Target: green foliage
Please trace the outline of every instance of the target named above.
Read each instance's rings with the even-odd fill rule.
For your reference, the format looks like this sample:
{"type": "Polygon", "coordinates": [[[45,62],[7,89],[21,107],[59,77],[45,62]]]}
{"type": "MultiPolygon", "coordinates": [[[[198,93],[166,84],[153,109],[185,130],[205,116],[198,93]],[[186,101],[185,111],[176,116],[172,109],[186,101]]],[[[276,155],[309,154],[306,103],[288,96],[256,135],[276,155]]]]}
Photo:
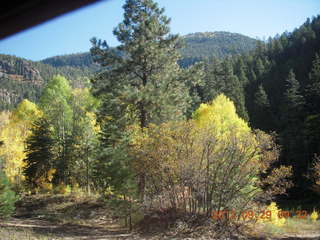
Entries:
{"type": "Polygon", "coordinates": [[[96,122],[96,116],[94,113],[99,103],[96,98],[93,97],[87,88],[83,89],[74,89],[71,104],[73,110],[72,125],[72,132],[69,141],[69,151],[68,155],[72,164],[70,167],[70,175],[72,176],[73,182],[77,183],[81,187],[86,187],[88,193],[90,190],[90,186],[92,185],[93,165],[96,149],[98,145],[98,135],[99,127],[96,122]]]}
{"type": "MultiPolygon", "coordinates": [[[[305,101],[303,96],[301,92],[301,89],[300,84],[296,78],[294,73],[292,69],[291,69],[289,73],[288,77],[286,81],[287,85],[286,86],[287,88],[284,94],[284,107],[283,112],[286,114],[295,114],[300,113],[300,115],[304,107],[305,101]]],[[[290,116],[287,117],[290,118],[290,116]]]]}
{"type": "Polygon", "coordinates": [[[241,54],[248,52],[252,50],[256,47],[257,42],[256,40],[240,34],[225,32],[205,32],[203,33],[195,33],[186,35],[182,37],[182,41],[184,42],[184,46],[181,50],[181,55],[184,57],[180,60],[180,64],[184,67],[187,67],[191,65],[200,60],[207,59],[222,59],[229,56],[241,54]]]}
{"type": "Polygon", "coordinates": [[[148,201],[151,205],[166,208],[180,209],[189,212],[195,213],[204,212],[209,216],[213,210],[228,209],[235,209],[239,211],[249,207],[255,198],[268,198],[276,194],[282,194],[290,185],[286,179],[290,174],[290,168],[282,167],[273,172],[266,178],[261,177],[278,158],[278,148],[272,137],[262,132],[253,132],[245,121],[237,115],[234,104],[223,95],[219,95],[209,104],[201,104],[194,115],[194,120],[164,123],[160,125],[150,124],[144,132],[136,131],[132,139],[130,155],[133,159],[133,166],[136,173],[145,175],[146,181],[146,192],[148,201]]]}
{"type": "Polygon", "coordinates": [[[307,86],[306,87],[306,97],[308,101],[307,103],[308,105],[308,109],[310,113],[319,113],[320,105],[320,57],[317,53],[312,63],[312,68],[309,75],[309,81],[307,86]]]}
{"type": "MultiPolygon", "coordinates": [[[[117,93],[118,102],[132,106],[139,120],[141,128],[146,127],[148,123],[153,122],[159,123],[168,120],[182,118],[188,106],[188,90],[183,81],[177,81],[180,79],[186,79],[183,70],[176,64],[179,57],[177,47],[178,35],[169,35],[169,19],[163,15],[164,10],[159,8],[152,0],[146,1],[127,1],[124,7],[125,13],[123,22],[115,29],[114,33],[122,45],[113,50],[103,46],[101,41],[92,40],[93,46],[91,51],[97,61],[105,67],[109,66],[110,70],[101,77],[104,80],[98,80],[94,82],[94,88],[102,91],[98,81],[103,81],[107,82],[111,78],[121,81],[121,91],[117,93]],[[125,52],[124,56],[119,55],[119,52],[125,52]]],[[[108,93],[108,88],[103,90],[108,93]]]]}
{"type": "Polygon", "coordinates": [[[94,112],[99,103],[90,93],[88,89],[78,89],[72,90],[67,80],[61,76],[57,76],[52,79],[44,90],[41,99],[41,107],[45,116],[35,123],[32,129],[32,134],[26,141],[27,148],[26,150],[27,156],[25,160],[26,166],[24,170],[28,182],[31,187],[41,189],[52,190],[52,183],[58,186],[86,187],[88,192],[90,190],[92,171],[91,171],[93,159],[94,151],[97,145],[97,133],[99,129],[96,125],[96,117],[94,112]]]}
{"type": "Polygon", "coordinates": [[[67,64],[68,60],[65,64],[56,64],[48,59],[48,63],[46,60],[39,62],[35,62],[13,56],[0,54],[0,110],[13,109],[22,99],[28,99],[37,103],[41,95],[41,91],[45,87],[46,83],[56,75],[60,74],[72,80],[71,84],[75,87],[81,87],[88,86],[87,78],[92,76],[94,72],[98,69],[98,65],[92,64],[87,66],[87,57],[85,56],[90,54],[88,53],[83,56],[81,55],[75,55],[77,60],[71,61],[76,63],[67,64]]]}
{"type": "MultiPolygon", "coordinates": [[[[93,93],[100,98],[102,102],[98,118],[101,124],[101,153],[97,165],[103,175],[103,171],[112,172],[109,183],[118,188],[126,183],[118,184],[118,179],[125,174],[132,174],[127,169],[126,151],[122,147],[127,141],[127,135],[122,133],[130,124],[138,124],[142,131],[151,123],[161,123],[165,121],[183,119],[190,105],[191,99],[189,95],[190,88],[196,85],[199,80],[196,76],[201,76],[198,66],[187,70],[180,68],[177,62],[179,58],[178,45],[178,36],[170,34],[169,20],[164,14],[164,9],[159,8],[157,4],[151,0],[127,0],[123,7],[125,11],[123,22],[115,28],[114,33],[121,44],[115,49],[110,49],[105,42],[93,38],[91,52],[94,56],[94,60],[101,64],[106,70],[96,76],[93,82],[93,93]]],[[[143,192],[143,176],[140,176],[140,192],[143,192]]],[[[108,186],[103,183],[103,187],[108,186]]]]}
{"type": "Polygon", "coordinates": [[[54,155],[54,149],[55,143],[52,137],[52,128],[49,123],[47,119],[41,118],[33,123],[32,131],[31,135],[27,138],[26,143],[26,158],[24,159],[25,165],[24,170],[24,174],[26,178],[26,181],[33,190],[37,188],[42,188],[44,183],[51,183],[50,169],[52,169],[54,165],[55,156],[54,155]]]}
{"type": "Polygon", "coordinates": [[[67,153],[70,146],[69,138],[71,134],[72,130],[72,124],[73,110],[71,105],[72,91],[68,81],[63,77],[58,75],[53,78],[48,84],[44,90],[40,100],[40,106],[50,123],[53,127],[53,138],[56,143],[55,155],[56,153],[56,168],[60,170],[55,173],[54,182],[58,184],[62,182],[69,184],[71,162],[69,157],[67,153]]]}
{"type": "Polygon", "coordinates": [[[258,88],[254,96],[254,103],[255,105],[253,109],[254,113],[252,117],[252,121],[256,123],[255,127],[265,130],[270,130],[270,126],[269,128],[270,122],[270,116],[272,116],[272,114],[270,106],[269,98],[264,88],[261,83],[258,88]]]}
{"type": "MultiPolygon", "coordinates": [[[[235,103],[237,112],[242,119],[248,120],[248,114],[246,109],[245,102],[244,88],[246,81],[245,77],[240,75],[239,79],[234,73],[231,59],[227,58],[221,62],[217,61],[207,64],[206,68],[206,75],[204,83],[201,87],[200,93],[201,101],[203,102],[207,102],[216,97],[217,95],[222,93],[231,99],[235,103]]],[[[239,69],[240,73],[244,69],[239,69]]]]}
{"type": "Polygon", "coordinates": [[[320,52],[319,38],[320,40],[319,29],[320,17],[318,16],[308,20],[300,27],[296,29],[291,33],[286,32],[269,39],[266,43],[260,42],[255,50],[249,54],[244,55],[234,61],[233,65],[235,72],[239,79],[246,79],[244,87],[245,93],[245,103],[249,116],[251,126],[266,131],[276,131],[278,134],[278,142],[282,144],[282,149],[280,158],[282,163],[293,166],[294,172],[294,181],[296,186],[290,193],[293,198],[307,198],[313,192],[305,189],[310,189],[311,183],[305,176],[310,175],[310,171],[313,161],[314,154],[319,152],[319,147],[317,134],[318,130],[319,101],[319,94],[320,58],[316,53],[320,52]],[[238,70],[239,59],[241,59],[243,72],[238,70]],[[295,194],[302,191],[304,194],[295,194]]]}
{"type": "Polygon", "coordinates": [[[1,168],[0,173],[0,218],[5,218],[9,217],[14,213],[15,209],[15,203],[18,199],[18,197],[12,189],[11,185],[3,170],[1,168]]]}
{"type": "Polygon", "coordinates": [[[85,67],[98,68],[98,66],[94,64],[92,57],[89,52],[85,52],[87,53],[70,54],[58,56],[47,58],[41,61],[43,63],[48,64],[55,67],[63,67],[67,66],[74,67],[85,67]]]}

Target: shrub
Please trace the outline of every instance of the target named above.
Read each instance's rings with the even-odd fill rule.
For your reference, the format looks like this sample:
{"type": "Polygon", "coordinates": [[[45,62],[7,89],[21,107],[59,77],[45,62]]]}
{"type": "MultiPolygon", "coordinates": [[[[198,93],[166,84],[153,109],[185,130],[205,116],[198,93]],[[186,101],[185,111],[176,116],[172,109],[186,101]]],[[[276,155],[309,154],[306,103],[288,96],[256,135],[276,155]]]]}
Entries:
{"type": "Polygon", "coordinates": [[[62,182],[63,183],[61,183],[54,188],[54,193],[58,194],[62,194],[67,195],[71,193],[71,189],[70,185],[67,185],[62,182]]]}
{"type": "Polygon", "coordinates": [[[15,193],[12,189],[11,183],[9,181],[7,177],[3,171],[1,169],[0,172],[0,218],[6,218],[11,216],[15,210],[15,203],[18,199],[17,195],[15,193]]]}
{"type": "Polygon", "coordinates": [[[145,192],[151,204],[164,208],[183,209],[187,212],[198,213],[206,213],[209,217],[213,210],[237,209],[235,211],[244,211],[251,208],[248,204],[257,198],[266,198],[276,194],[284,193],[286,188],[290,186],[287,179],[291,172],[290,168],[282,167],[268,171],[271,165],[277,160],[279,151],[273,137],[260,131],[253,132],[244,121],[237,116],[233,103],[221,94],[210,105],[202,104],[194,115],[194,120],[166,123],[159,126],[151,125],[142,132],[137,131],[132,144],[131,154],[134,160],[134,166],[136,173],[146,177],[145,192]]]}

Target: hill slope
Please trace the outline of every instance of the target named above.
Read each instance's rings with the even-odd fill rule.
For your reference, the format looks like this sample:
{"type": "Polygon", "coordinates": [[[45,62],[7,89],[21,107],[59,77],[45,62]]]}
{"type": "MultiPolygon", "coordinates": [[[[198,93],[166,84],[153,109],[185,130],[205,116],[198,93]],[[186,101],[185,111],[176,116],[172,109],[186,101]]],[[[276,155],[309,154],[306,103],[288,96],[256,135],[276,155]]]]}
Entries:
{"type": "MultiPolygon", "coordinates": [[[[180,64],[185,67],[196,62],[206,58],[224,58],[228,56],[242,54],[252,50],[256,47],[257,40],[237,33],[221,32],[206,32],[202,33],[193,33],[181,37],[183,44],[181,51],[182,58],[180,64]]],[[[98,66],[93,63],[92,57],[89,52],[84,53],[72,54],[58,56],[47,58],[40,62],[51,65],[55,67],[69,66],[74,67],[88,67],[96,70],[98,66]]]]}
{"type": "MultiPolygon", "coordinates": [[[[36,62],[24,59],[18,57],[0,54],[0,110],[8,109],[14,106],[24,98],[28,98],[32,101],[37,101],[41,93],[41,90],[48,80],[55,74],[60,74],[71,80],[71,84],[75,87],[80,87],[85,83],[81,79],[89,77],[99,70],[99,66],[93,62],[92,58],[89,52],[64,55],[47,58],[41,61],[36,62]]],[[[181,50],[182,59],[178,62],[181,66],[186,67],[196,62],[206,58],[223,58],[227,56],[241,54],[249,51],[255,48],[257,41],[253,39],[240,34],[224,32],[207,32],[205,33],[194,33],[181,37],[184,43],[184,47],[181,50]]]]}
{"type": "Polygon", "coordinates": [[[32,101],[37,101],[41,93],[41,90],[45,85],[54,75],[59,74],[66,76],[70,80],[73,87],[82,87],[84,83],[84,78],[89,77],[94,73],[95,69],[86,66],[81,67],[63,66],[55,67],[51,65],[40,62],[36,62],[13,56],[0,54],[0,110],[9,109],[13,107],[23,99],[27,98],[32,101]]]}
{"type": "Polygon", "coordinates": [[[189,65],[195,62],[206,58],[210,59],[215,58],[224,58],[228,56],[237,55],[249,52],[255,48],[257,44],[257,40],[237,33],[223,32],[214,32],[194,33],[186,35],[182,37],[185,43],[185,47],[181,49],[181,53],[183,57],[181,61],[182,65],[189,65]]]}

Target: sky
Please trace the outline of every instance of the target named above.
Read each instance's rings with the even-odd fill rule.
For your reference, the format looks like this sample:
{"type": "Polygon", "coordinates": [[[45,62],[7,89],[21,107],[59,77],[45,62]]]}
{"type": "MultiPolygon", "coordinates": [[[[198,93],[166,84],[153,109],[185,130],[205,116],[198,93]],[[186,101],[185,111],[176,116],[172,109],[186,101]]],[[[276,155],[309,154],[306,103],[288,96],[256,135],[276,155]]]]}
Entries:
{"type": "MultiPolygon", "coordinates": [[[[171,24],[171,32],[183,35],[190,33],[199,32],[227,31],[246,35],[254,38],[265,39],[287,31],[291,32],[305,22],[308,17],[317,16],[320,12],[320,0],[156,0],[160,7],[165,7],[165,14],[172,19],[171,24]]],[[[53,19],[42,24],[11,36],[0,41],[0,53],[13,55],[36,61],[44,59],[48,57],[65,54],[84,52],[88,52],[91,46],[90,40],[93,36],[107,41],[110,46],[115,46],[119,44],[112,33],[113,29],[123,20],[123,11],[122,7],[126,0],[102,0],[100,2],[53,19]]]]}

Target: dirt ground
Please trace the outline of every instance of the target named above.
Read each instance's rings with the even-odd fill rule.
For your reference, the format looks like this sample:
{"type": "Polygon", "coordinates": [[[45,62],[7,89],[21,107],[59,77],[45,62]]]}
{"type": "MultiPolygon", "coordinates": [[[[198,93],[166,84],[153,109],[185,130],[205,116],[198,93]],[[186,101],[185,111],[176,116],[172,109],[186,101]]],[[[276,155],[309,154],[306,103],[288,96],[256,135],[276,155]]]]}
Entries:
{"type": "MultiPolygon", "coordinates": [[[[161,239],[200,239],[220,239],[229,240],[229,238],[210,237],[210,233],[205,236],[200,236],[195,238],[187,237],[167,236],[158,232],[156,233],[142,234],[136,231],[130,231],[121,224],[121,221],[112,214],[115,210],[108,207],[100,201],[93,198],[89,198],[85,197],[79,198],[71,196],[32,196],[26,197],[17,204],[17,211],[13,218],[0,222],[0,240],[79,240],[105,240],[117,239],[121,240],[128,239],[148,239],[152,240],[161,239]]],[[[254,240],[296,240],[301,239],[316,240],[320,240],[320,229],[309,229],[311,230],[287,234],[283,233],[274,237],[265,235],[249,238],[254,240]]]]}

